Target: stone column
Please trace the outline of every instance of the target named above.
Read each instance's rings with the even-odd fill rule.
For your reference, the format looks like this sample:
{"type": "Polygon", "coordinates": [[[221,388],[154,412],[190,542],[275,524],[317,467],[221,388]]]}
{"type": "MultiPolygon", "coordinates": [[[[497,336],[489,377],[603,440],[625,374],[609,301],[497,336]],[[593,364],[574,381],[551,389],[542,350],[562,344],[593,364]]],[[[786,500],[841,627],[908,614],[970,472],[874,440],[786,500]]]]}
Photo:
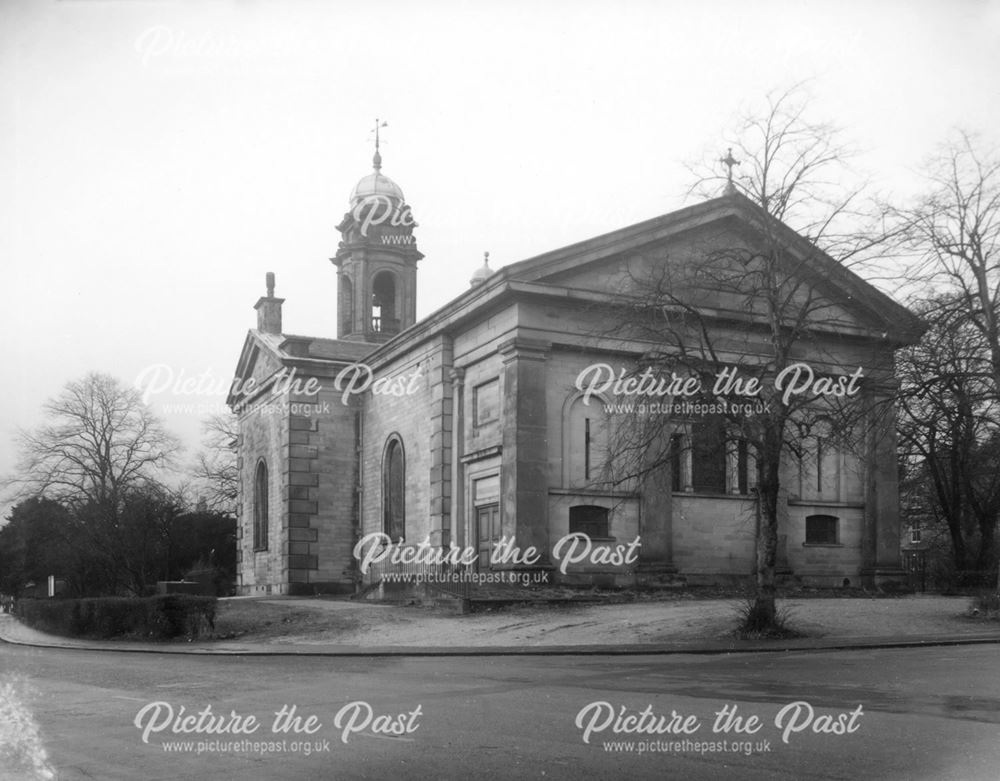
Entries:
{"type": "Polygon", "coordinates": [[[546,363],[550,343],[516,337],[500,344],[498,348],[504,360],[502,412],[501,521],[504,536],[511,538],[522,553],[533,546],[541,555],[538,563],[547,565],[549,559],[548,508],[548,465],[546,391],[546,363]]]}

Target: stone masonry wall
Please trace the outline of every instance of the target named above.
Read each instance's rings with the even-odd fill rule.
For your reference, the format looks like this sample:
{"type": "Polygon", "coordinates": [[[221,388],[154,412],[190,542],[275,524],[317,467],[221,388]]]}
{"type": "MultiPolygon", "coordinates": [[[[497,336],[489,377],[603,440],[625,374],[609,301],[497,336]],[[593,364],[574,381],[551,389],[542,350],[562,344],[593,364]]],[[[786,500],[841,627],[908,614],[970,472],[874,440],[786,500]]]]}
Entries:
{"type": "Polygon", "coordinates": [[[321,391],[312,397],[295,397],[292,402],[287,445],[287,532],[284,543],[285,562],[291,591],[303,593],[332,592],[353,592],[353,551],[357,521],[356,429],[357,401],[349,397],[345,404],[329,378],[320,378],[321,391]]]}
{"type": "Polygon", "coordinates": [[[389,435],[397,434],[403,443],[405,470],[405,521],[406,543],[419,543],[433,534],[432,509],[442,506],[445,491],[438,480],[436,502],[432,508],[432,472],[436,458],[441,457],[442,438],[435,435],[435,427],[440,428],[442,411],[450,397],[441,388],[441,369],[451,359],[441,343],[422,345],[402,360],[378,369],[375,379],[399,380],[404,388],[409,385],[415,371],[420,372],[413,386],[416,392],[406,395],[364,393],[363,402],[362,525],[363,535],[383,531],[383,509],[382,462],[389,435]]]}
{"type": "Polygon", "coordinates": [[[287,417],[268,407],[258,406],[243,415],[239,422],[239,450],[237,463],[240,478],[238,505],[239,509],[238,540],[239,575],[238,582],[240,593],[246,595],[281,592],[283,588],[282,533],[284,510],[283,496],[287,488],[287,476],[283,468],[283,442],[287,441],[288,423],[287,417]],[[253,551],[254,501],[254,484],[257,465],[262,460],[266,463],[268,478],[268,542],[266,550],[253,551]]]}

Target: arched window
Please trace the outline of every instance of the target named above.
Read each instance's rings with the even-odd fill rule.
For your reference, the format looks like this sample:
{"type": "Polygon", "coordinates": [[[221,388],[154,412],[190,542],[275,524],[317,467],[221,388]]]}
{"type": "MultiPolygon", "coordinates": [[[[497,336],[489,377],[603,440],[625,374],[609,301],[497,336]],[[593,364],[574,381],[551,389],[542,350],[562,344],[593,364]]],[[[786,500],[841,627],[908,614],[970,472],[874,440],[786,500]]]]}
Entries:
{"type": "Polygon", "coordinates": [[[396,280],[394,274],[388,271],[381,271],[374,278],[372,285],[372,332],[395,333],[399,331],[399,320],[396,311],[396,280]]]}
{"type": "Polygon", "coordinates": [[[395,542],[405,538],[405,456],[402,443],[398,436],[393,435],[389,440],[384,453],[382,472],[383,496],[383,531],[395,542]]]}
{"type": "Polygon", "coordinates": [[[253,504],[253,544],[254,550],[266,550],[268,546],[268,470],[265,462],[261,459],[257,465],[254,481],[253,504]]]}

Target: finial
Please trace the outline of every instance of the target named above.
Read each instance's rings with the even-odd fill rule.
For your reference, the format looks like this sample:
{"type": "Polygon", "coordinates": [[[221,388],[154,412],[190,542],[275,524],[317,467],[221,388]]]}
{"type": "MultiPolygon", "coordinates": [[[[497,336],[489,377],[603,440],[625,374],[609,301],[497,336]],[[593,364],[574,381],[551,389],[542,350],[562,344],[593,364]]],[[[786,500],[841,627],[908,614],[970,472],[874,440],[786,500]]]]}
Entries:
{"type": "Polygon", "coordinates": [[[736,160],[732,154],[732,148],[728,147],[726,158],[720,158],[719,160],[723,165],[727,166],[727,184],[725,190],[725,194],[732,194],[736,192],[733,182],[733,177],[732,170],[734,165],[739,165],[740,161],[736,160]]]}
{"type": "Polygon", "coordinates": [[[267,298],[274,298],[275,280],[275,274],[272,272],[266,272],[266,282],[267,298]]]}
{"type": "Polygon", "coordinates": [[[484,266],[488,269],[489,251],[485,251],[484,254],[484,266]]]}
{"type": "Polygon", "coordinates": [[[375,153],[373,159],[373,166],[375,171],[379,172],[381,168],[380,142],[380,135],[379,131],[381,127],[387,127],[387,121],[381,121],[376,117],[374,130],[375,136],[375,153]]]}

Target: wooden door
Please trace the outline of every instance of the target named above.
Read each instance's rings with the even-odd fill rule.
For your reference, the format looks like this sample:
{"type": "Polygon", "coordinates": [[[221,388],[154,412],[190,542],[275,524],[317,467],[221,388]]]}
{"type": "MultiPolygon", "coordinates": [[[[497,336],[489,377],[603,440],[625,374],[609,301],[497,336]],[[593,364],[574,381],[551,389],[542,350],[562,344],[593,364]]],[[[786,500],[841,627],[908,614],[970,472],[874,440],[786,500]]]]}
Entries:
{"type": "Polygon", "coordinates": [[[499,504],[492,504],[476,508],[478,551],[478,569],[483,572],[490,569],[490,558],[495,544],[500,538],[499,504]]]}

